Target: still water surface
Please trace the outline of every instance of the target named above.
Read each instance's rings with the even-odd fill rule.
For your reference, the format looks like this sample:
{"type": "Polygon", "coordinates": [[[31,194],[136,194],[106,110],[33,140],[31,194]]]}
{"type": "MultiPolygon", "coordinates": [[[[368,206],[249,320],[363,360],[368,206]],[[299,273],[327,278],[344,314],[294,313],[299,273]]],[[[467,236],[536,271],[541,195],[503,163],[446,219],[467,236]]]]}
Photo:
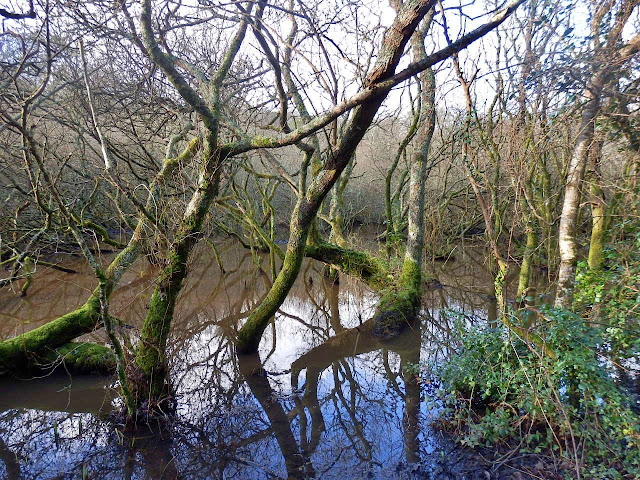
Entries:
{"type": "MultiPolygon", "coordinates": [[[[172,381],[176,392],[178,415],[169,432],[162,434],[122,434],[106,417],[119,404],[112,379],[93,376],[70,376],[61,371],[36,380],[0,379],[0,479],[239,479],[306,478],[331,479],[444,478],[454,459],[452,444],[429,424],[438,413],[437,402],[430,401],[437,384],[427,370],[447,356],[454,317],[464,314],[467,322],[495,316],[495,303],[491,301],[491,278],[471,254],[457,251],[457,260],[431,266],[439,282],[426,291],[422,320],[392,342],[380,343],[367,335],[377,296],[356,280],[342,277],[340,285],[332,285],[323,277],[320,263],[305,262],[302,275],[262,340],[259,355],[237,357],[230,338],[269,286],[268,261],[227,243],[221,252],[223,271],[206,245],[201,246],[190,262],[191,273],[181,295],[170,344],[172,381]]],[[[43,269],[37,275],[27,298],[21,299],[6,289],[0,293],[0,338],[6,338],[46,322],[82,304],[96,283],[90,274],[69,274],[43,269]]],[[[111,312],[135,328],[143,317],[154,279],[154,269],[143,259],[128,272],[112,299],[111,312]]],[[[84,269],[80,260],[65,260],[65,264],[84,269]]],[[[87,337],[104,342],[100,332],[87,337]]]]}

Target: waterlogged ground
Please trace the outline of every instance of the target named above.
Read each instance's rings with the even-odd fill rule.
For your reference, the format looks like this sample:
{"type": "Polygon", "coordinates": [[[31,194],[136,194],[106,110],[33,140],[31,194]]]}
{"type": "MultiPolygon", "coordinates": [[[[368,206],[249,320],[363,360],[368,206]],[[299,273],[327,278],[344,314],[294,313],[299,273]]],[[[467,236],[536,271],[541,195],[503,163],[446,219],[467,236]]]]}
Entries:
{"type": "MultiPolygon", "coordinates": [[[[460,454],[459,450],[430,424],[439,412],[433,393],[438,384],[428,373],[428,368],[447,357],[453,323],[464,312],[467,321],[494,317],[496,304],[491,301],[491,279],[472,256],[456,251],[457,260],[432,266],[440,283],[429,284],[422,321],[395,341],[381,344],[366,334],[377,296],[357,281],[343,278],[339,286],[331,285],[323,278],[321,264],[306,262],[301,277],[262,341],[259,356],[236,357],[231,339],[248,312],[264,294],[271,278],[267,260],[228,243],[221,250],[223,272],[205,243],[191,259],[191,274],[181,297],[170,344],[172,380],[176,391],[178,415],[167,433],[122,433],[107,417],[119,405],[112,379],[92,376],[70,376],[62,370],[39,379],[0,379],[0,479],[254,479],[289,478],[348,479],[488,478],[481,464],[460,454]]],[[[69,274],[40,268],[26,299],[6,289],[0,292],[0,338],[6,338],[37,326],[82,304],[96,282],[87,273],[69,274]]],[[[141,323],[154,278],[154,269],[143,259],[128,272],[113,298],[111,312],[135,327],[141,323]]],[[[57,260],[85,272],[81,261],[68,257],[57,260]]],[[[104,342],[99,331],[89,337],[104,342]]]]}

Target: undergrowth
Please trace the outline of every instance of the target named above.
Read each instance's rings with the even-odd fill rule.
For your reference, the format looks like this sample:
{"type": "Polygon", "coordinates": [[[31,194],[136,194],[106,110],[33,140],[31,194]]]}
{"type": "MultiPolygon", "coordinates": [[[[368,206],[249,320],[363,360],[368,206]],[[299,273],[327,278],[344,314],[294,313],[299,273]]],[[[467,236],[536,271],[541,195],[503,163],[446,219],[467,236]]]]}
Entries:
{"type": "Polygon", "coordinates": [[[458,341],[455,353],[437,372],[442,381],[440,396],[445,407],[444,425],[455,431],[463,444],[471,447],[486,446],[522,453],[551,455],[564,464],[568,476],[590,479],[640,479],[640,417],[638,393],[627,390],[617,382],[623,375],[639,375],[640,339],[640,225],[620,225],[617,237],[621,240],[609,244],[604,252],[603,268],[592,271],[585,262],[578,265],[573,312],[544,306],[509,312],[512,322],[525,326],[544,340],[547,353],[509,332],[504,327],[472,326],[460,320],[456,328],[458,341]]]}
{"type": "Polygon", "coordinates": [[[500,445],[533,453],[551,453],[563,459],[577,477],[598,479],[637,478],[640,474],[640,427],[638,415],[633,411],[629,396],[616,385],[598,354],[603,347],[602,330],[590,327],[577,315],[562,310],[544,309],[543,313],[548,322],[543,327],[546,340],[554,353],[554,358],[542,354],[520,340],[509,336],[501,329],[466,329],[461,334],[460,351],[438,371],[444,385],[440,392],[445,405],[445,417],[448,425],[456,430],[463,444],[471,447],[500,445]]]}

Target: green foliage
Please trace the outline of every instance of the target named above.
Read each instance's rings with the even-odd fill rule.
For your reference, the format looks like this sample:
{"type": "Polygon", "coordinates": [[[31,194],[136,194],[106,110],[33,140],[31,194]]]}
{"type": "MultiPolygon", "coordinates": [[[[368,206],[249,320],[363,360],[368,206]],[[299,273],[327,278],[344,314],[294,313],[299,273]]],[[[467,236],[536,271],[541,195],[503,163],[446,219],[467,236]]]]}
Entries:
{"type": "Polygon", "coordinates": [[[585,262],[579,263],[576,278],[577,282],[574,308],[602,329],[606,347],[613,359],[639,358],[640,352],[640,232],[635,224],[628,222],[619,228],[627,230],[626,234],[630,239],[609,245],[604,251],[605,259],[605,269],[590,271],[585,262]]]}
{"type": "Polygon", "coordinates": [[[561,310],[541,308],[542,320],[538,328],[554,356],[545,356],[541,351],[500,329],[460,328],[460,343],[458,352],[438,371],[443,383],[441,395],[448,413],[447,424],[456,427],[463,443],[469,446],[504,444],[519,444],[519,448],[532,452],[554,452],[583,472],[587,478],[636,478],[640,473],[640,425],[638,415],[633,412],[627,395],[618,388],[597,354],[603,347],[603,329],[590,327],[580,316],[561,310]]]}

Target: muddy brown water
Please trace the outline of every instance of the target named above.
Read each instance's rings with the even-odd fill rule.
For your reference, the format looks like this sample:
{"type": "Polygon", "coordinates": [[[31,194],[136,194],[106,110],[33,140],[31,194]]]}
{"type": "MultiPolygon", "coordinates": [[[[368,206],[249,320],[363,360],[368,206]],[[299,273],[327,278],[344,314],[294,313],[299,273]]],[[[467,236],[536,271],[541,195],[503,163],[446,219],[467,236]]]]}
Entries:
{"type": "MultiPolygon", "coordinates": [[[[326,282],[320,264],[306,261],[299,279],[261,343],[259,355],[236,357],[230,338],[269,286],[268,261],[227,242],[221,250],[224,274],[206,244],[200,246],[190,262],[190,274],[180,298],[170,342],[171,376],[177,399],[177,414],[169,431],[160,437],[156,434],[121,434],[106,417],[119,403],[112,378],[70,375],[59,371],[38,379],[0,379],[0,479],[248,479],[293,478],[343,479],[474,478],[454,475],[453,445],[429,424],[440,412],[433,398],[437,382],[425,372],[448,355],[453,319],[465,315],[466,321],[491,318],[496,308],[490,297],[492,283],[478,256],[457,251],[456,260],[432,265],[440,284],[432,284],[425,295],[422,321],[393,342],[379,343],[366,334],[377,296],[358,281],[343,277],[338,286],[326,282]]],[[[40,325],[82,304],[96,283],[79,259],[61,258],[57,260],[86,273],[70,274],[40,268],[26,299],[7,289],[0,292],[0,338],[7,338],[40,325]]],[[[136,328],[142,320],[156,271],[144,259],[132,266],[112,298],[111,312],[136,328]]],[[[104,342],[101,331],[87,337],[104,342]]]]}

